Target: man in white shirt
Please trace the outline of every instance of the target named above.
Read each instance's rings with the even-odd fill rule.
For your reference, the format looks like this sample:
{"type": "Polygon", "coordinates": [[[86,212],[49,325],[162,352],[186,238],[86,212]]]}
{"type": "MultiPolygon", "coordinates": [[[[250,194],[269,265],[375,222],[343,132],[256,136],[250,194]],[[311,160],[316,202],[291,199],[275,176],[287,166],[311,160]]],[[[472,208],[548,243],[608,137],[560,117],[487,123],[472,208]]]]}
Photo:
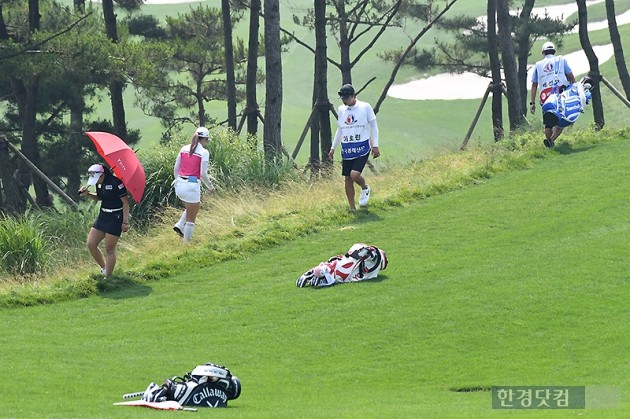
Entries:
{"type": "Polygon", "coordinates": [[[359,206],[366,206],[369,200],[371,190],[363,178],[362,173],[371,151],[374,159],[380,156],[378,137],[378,128],[375,114],[370,104],[356,99],[356,93],[352,84],[344,84],[338,93],[344,104],[338,108],[337,130],[328,156],[332,161],[336,147],[341,143],[342,168],[345,184],[345,190],[351,212],[355,212],[355,183],[361,187],[361,193],[359,201],[359,206]]]}
{"type": "MultiPolygon", "coordinates": [[[[532,84],[530,103],[530,110],[531,114],[535,114],[536,104],[536,95],[539,87],[540,88],[539,101],[541,107],[552,94],[560,94],[566,86],[577,82],[569,65],[563,56],[555,56],[556,51],[555,46],[552,42],[545,42],[542,47],[542,53],[544,58],[536,63],[534,69],[531,80],[532,84]]],[[[544,145],[549,148],[553,146],[552,132],[553,128],[543,121],[545,125],[545,136],[544,145]]]]}

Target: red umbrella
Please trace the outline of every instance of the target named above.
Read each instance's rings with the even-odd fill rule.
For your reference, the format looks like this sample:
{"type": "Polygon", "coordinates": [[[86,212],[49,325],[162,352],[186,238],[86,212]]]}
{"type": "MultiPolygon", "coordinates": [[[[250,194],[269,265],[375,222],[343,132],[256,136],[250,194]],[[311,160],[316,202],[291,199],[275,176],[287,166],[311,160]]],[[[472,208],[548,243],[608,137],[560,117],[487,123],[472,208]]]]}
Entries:
{"type": "Polygon", "coordinates": [[[135,153],[125,142],[115,135],[105,132],[86,132],[86,135],[93,141],[100,156],[104,158],[115,174],[121,180],[136,202],[140,202],[143,195],[146,183],[146,179],[144,170],[135,153]]]}

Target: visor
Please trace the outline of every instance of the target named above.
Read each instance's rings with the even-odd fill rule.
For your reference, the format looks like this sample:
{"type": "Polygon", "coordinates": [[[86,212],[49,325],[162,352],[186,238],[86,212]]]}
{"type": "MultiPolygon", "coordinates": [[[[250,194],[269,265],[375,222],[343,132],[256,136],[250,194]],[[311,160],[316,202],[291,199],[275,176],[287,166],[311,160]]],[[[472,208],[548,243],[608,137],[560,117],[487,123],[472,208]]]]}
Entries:
{"type": "Polygon", "coordinates": [[[98,181],[103,173],[104,172],[89,172],[88,175],[88,180],[87,185],[90,186],[95,185],[98,181]]]}

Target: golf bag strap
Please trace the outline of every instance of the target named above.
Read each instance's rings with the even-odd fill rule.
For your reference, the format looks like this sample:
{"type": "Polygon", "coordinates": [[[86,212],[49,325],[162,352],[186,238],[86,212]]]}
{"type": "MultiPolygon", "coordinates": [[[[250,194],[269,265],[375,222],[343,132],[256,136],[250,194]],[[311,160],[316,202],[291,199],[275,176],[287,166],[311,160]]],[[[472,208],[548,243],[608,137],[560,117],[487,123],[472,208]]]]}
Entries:
{"type": "Polygon", "coordinates": [[[375,258],[377,263],[372,266],[372,268],[368,269],[366,273],[370,273],[376,270],[380,265],[382,258],[381,253],[377,247],[373,246],[370,246],[366,248],[371,250],[363,256],[359,256],[359,252],[367,247],[364,247],[356,250],[350,254],[346,253],[345,257],[350,257],[356,259],[360,264],[360,270],[359,277],[363,277],[364,268],[365,264],[365,260],[371,255],[372,252],[376,254],[375,258]]]}
{"type": "Polygon", "coordinates": [[[370,273],[374,271],[378,268],[379,268],[381,263],[382,259],[381,253],[379,249],[375,247],[373,247],[372,251],[374,251],[376,255],[375,261],[377,262],[366,272],[370,273]]]}

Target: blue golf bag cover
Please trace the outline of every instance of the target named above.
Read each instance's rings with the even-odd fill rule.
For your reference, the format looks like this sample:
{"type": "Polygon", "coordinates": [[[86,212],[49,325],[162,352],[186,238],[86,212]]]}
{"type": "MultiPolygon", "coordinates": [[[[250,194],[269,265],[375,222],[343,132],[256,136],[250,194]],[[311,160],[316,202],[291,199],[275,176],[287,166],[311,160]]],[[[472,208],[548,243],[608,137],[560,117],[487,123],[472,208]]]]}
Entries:
{"type": "Polygon", "coordinates": [[[191,372],[186,374],[182,377],[176,376],[170,379],[165,380],[161,386],[151,383],[142,396],[142,400],[152,402],[160,402],[173,400],[184,406],[207,407],[226,407],[229,400],[237,399],[241,392],[241,384],[238,378],[232,374],[228,369],[222,366],[210,363],[198,366],[191,372]]]}
{"type": "Polygon", "coordinates": [[[583,81],[569,85],[562,93],[556,94],[551,94],[545,102],[542,107],[543,114],[552,113],[558,118],[558,126],[563,128],[573,124],[584,111],[586,105],[590,103],[591,95],[590,90],[591,84],[583,81]]]}

